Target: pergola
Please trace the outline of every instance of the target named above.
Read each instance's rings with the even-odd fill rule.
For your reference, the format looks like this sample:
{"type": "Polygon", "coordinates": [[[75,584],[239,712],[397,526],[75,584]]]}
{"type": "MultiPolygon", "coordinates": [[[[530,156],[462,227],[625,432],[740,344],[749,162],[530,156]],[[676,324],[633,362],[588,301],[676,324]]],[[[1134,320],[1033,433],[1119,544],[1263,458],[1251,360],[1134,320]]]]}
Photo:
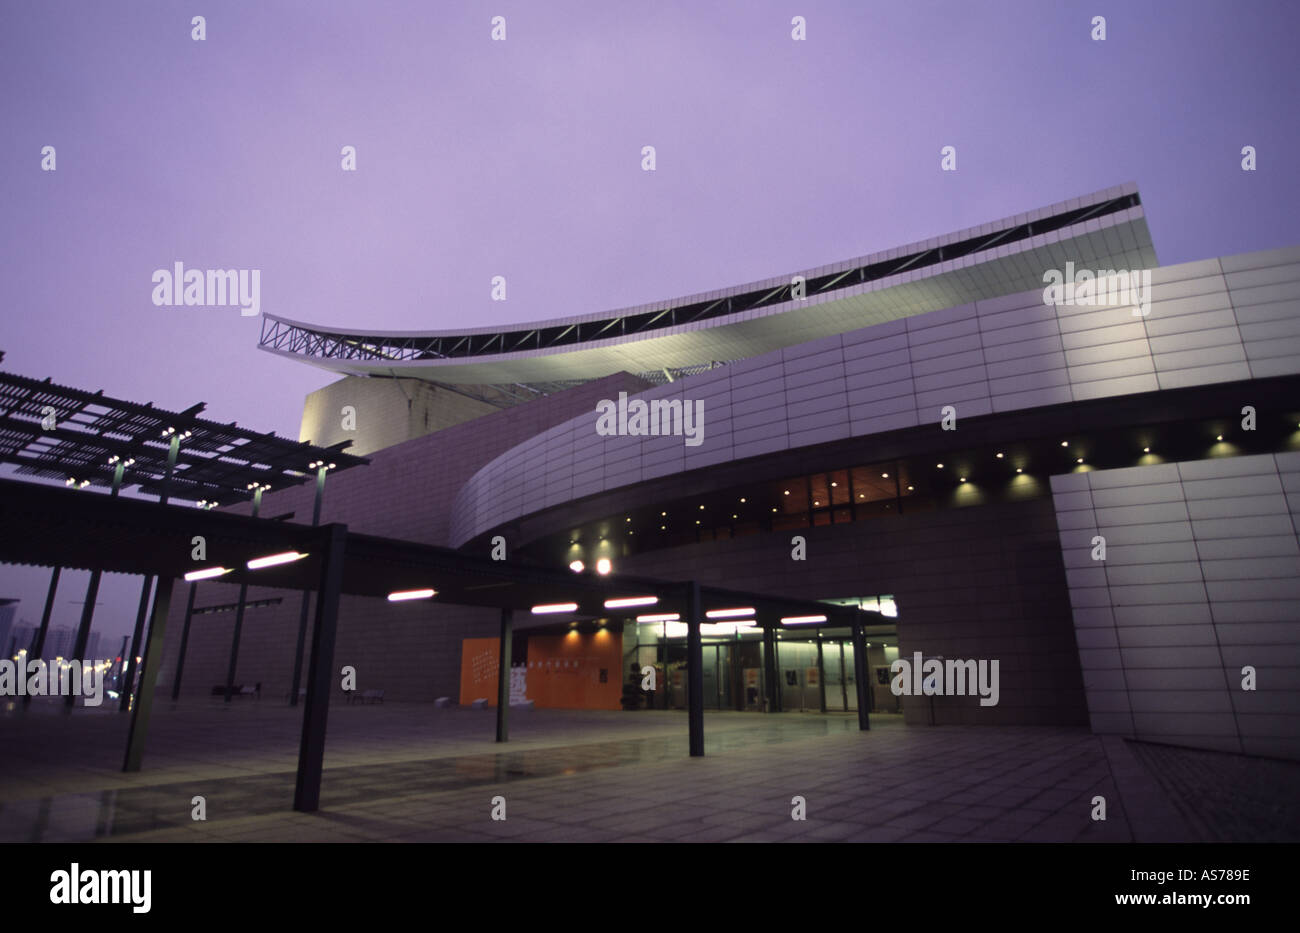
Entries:
{"type": "MultiPolygon", "coordinates": [[[[106,486],[115,498],[124,486],[133,486],[165,503],[172,495],[195,501],[204,509],[251,499],[256,516],[264,492],[300,484],[316,476],[316,493],[313,524],[318,522],[326,472],[367,464],[369,460],[343,452],[350,442],[321,447],[198,417],[205,407],[202,403],[176,411],[10,373],[0,373],[0,464],[15,465],[19,474],[57,480],[77,489],[106,486]]],[[[153,582],[152,571],[146,569],[125,676],[128,689],[122,692],[120,709],[128,710],[153,582]]],[[[92,567],[73,654],[82,658],[88,642],[102,569],[92,567]]],[[[55,555],[48,563],[54,567],[45,608],[33,647],[33,657],[41,658],[61,571],[66,564],[55,555]]],[[[232,643],[227,698],[233,681],[247,590],[241,588],[232,643]]],[[[300,615],[300,651],[308,615],[305,600],[300,615]]],[[[295,670],[295,702],[300,671],[295,670]]]]}
{"type": "Polygon", "coordinates": [[[869,729],[863,625],[875,623],[875,614],[856,608],[707,586],[694,581],[669,581],[614,574],[602,576],[479,557],[442,547],[349,532],[344,524],[314,526],[174,506],[137,499],[82,494],[70,489],[0,479],[0,561],[158,576],[159,582],[124,762],[124,771],[141,768],[174,580],[206,570],[227,582],[300,590],[317,594],[293,809],[313,812],[319,805],[326,726],[340,598],[343,593],[374,598],[415,597],[451,604],[496,608],[501,612],[496,741],[508,739],[509,671],[513,615],[563,603],[572,615],[624,616],[646,611],[642,601],[633,609],[626,601],[654,599],[654,612],[678,613],[687,626],[689,755],[704,755],[703,680],[701,625],[709,611],[742,607],[755,610],[749,618],[767,631],[816,621],[850,627],[854,636],[859,728],[869,729]],[[197,534],[205,536],[209,561],[197,565],[191,558],[190,539],[197,534]]]}

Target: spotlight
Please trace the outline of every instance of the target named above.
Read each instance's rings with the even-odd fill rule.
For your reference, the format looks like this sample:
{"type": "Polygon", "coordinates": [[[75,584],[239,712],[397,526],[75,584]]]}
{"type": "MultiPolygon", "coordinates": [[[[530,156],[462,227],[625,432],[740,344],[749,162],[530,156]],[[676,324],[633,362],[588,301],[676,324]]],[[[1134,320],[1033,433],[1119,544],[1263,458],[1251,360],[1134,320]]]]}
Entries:
{"type": "Polygon", "coordinates": [[[569,563],[569,569],[575,573],[581,573],[585,568],[584,562],[580,560],[575,560],[569,563]]]}
{"type": "Polygon", "coordinates": [[[601,575],[608,575],[612,569],[612,562],[607,558],[603,557],[598,559],[596,566],[597,573],[601,575]]]}

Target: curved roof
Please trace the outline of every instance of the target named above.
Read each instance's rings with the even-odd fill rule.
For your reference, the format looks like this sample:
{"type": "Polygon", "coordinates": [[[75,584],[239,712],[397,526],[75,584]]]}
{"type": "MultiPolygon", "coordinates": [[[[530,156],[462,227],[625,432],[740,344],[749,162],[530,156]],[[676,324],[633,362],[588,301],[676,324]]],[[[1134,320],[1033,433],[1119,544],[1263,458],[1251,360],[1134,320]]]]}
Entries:
{"type": "Polygon", "coordinates": [[[1072,262],[1094,268],[1150,268],[1157,264],[1136,185],[1131,183],[963,231],[800,273],[805,280],[805,298],[792,297],[793,275],[618,311],[540,321],[523,327],[416,332],[325,328],[264,313],[259,348],[347,375],[396,374],[456,384],[486,384],[593,379],[619,371],[638,372],[682,368],[746,358],[813,339],[988,298],[1042,287],[1042,271],[1072,262]]]}
{"type": "Polygon", "coordinates": [[[939,423],[942,407],[952,405],[966,418],[1206,385],[1300,374],[1300,246],[1153,269],[1146,315],[1133,305],[1044,304],[1042,289],[968,304],[809,342],[638,393],[636,400],[696,405],[701,416],[696,446],[674,434],[602,436],[596,409],[543,432],[487,462],[462,488],[453,502],[450,539],[455,547],[524,517],[605,492],[775,453],[939,423]]]}

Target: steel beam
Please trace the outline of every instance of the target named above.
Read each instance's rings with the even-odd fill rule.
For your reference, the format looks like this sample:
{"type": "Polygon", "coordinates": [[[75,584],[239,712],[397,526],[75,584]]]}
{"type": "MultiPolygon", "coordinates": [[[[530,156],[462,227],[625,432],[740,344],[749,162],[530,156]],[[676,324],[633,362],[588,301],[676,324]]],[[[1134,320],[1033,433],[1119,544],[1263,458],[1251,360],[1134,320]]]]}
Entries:
{"type": "Polygon", "coordinates": [[[315,812],[319,806],[330,689],[333,679],[335,643],[348,526],[341,524],[332,524],[323,530],[323,553],[309,668],[293,808],[301,812],[315,812]]]}
{"type": "Polygon", "coordinates": [[[126,666],[125,677],[119,703],[119,712],[128,712],[131,708],[131,696],[133,691],[137,666],[136,658],[141,655],[141,645],[144,635],[144,627],[149,604],[150,594],[154,581],[153,576],[145,576],[141,591],[136,620],[130,645],[130,650],[126,658],[126,666]]]}
{"type": "Polygon", "coordinates": [[[687,641],[689,749],[690,757],[702,757],[704,753],[703,684],[703,662],[701,624],[703,613],[699,582],[693,581],[687,585],[686,615],[688,630],[687,641]]]}
{"type": "Polygon", "coordinates": [[[501,609],[499,652],[497,708],[496,723],[496,742],[508,742],[508,718],[510,691],[510,680],[512,649],[512,609],[501,609]]]}
{"type": "Polygon", "coordinates": [[[178,701],[187,651],[187,647],[197,588],[197,582],[190,584],[186,610],[184,620],[177,664],[173,685],[172,697],[173,701],[178,701]]]}
{"type": "Polygon", "coordinates": [[[854,664],[856,684],[859,727],[861,731],[869,731],[870,727],[869,715],[871,686],[867,678],[867,663],[865,642],[862,623],[854,622],[851,627],[854,652],[854,664]]]}
{"type": "Polygon", "coordinates": [[[123,771],[134,772],[140,771],[146,742],[158,671],[161,664],[163,642],[174,580],[169,577],[160,577],[157,585],[149,631],[149,640],[145,650],[140,689],[134,703],[123,771]]]}
{"type": "MultiPolygon", "coordinates": [[[[28,655],[25,660],[29,662],[43,658],[43,652],[51,618],[53,605],[61,572],[61,567],[55,566],[52,571],[50,582],[39,628],[28,655]]],[[[29,706],[32,698],[30,693],[25,693],[23,701],[24,708],[29,706]]],[[[22,672],[20,676],[26,676],[26,672],[22,672]]]]}
{"type": "MultiPolygon", "coordinates": [[[[291,685],[289,703],[290,707],[297,706],[301,682],[302,666],[309,610],[310,590],[303,593],[296,644],[293,675],[291,685]]],[[[317,472],[313,510],[312,526],[317,527],[319,523],[327,465],[320,465],[317,472]]]]}

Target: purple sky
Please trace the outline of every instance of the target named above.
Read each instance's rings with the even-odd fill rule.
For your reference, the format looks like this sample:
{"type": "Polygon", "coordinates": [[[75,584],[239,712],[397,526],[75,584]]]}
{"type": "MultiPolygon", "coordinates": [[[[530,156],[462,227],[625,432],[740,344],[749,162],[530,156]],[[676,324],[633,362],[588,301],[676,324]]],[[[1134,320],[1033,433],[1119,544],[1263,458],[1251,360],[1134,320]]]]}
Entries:
{"type": "MultiPolygon", "coordinates": [[[[261,321],[232,309],[156,308],[150,299],[155,268],[260,268],[263,311],[320,324],[395,330],[484,326],[603,311],[801,270],[955,230],[1135,179],[1162,264],[1300,243],[1300,178],[1288,161],[1300,148],[1295,106],[1300,87],[1293,46],[1300,8],[1291,2],[819,2],[492,2],[258,3],[23,3],[0,6],[0,269],[9,298],[0,322],[4,369],[179,409],[204,400],[210,417],[297,437],[303,397],[332,377],[255,349],[261,321]],[[957,146],[958,172],[939,171],[941,146],[957,146]],[[490,301],[490,278],[508,277],[508,302],[490,301]],[[341,146],[357,147],[358,172],[340,171],[341,146]],[[1240,149],[1256,146],[1260,170],[1241,172],[1240,149]],[[657,147],[657,172],[640,171],[641,146],[657,147]],[[491,16],[507,17],[507,41],[490,41],[491,16]],[[40,171],[41,147],[56,146],[57,172],[40,171]],[[1092,16],[1107,17],[1107,41],[1089,40],[1092,16]],[[207,16],[207,41],[190,39],[192,15],[207,16]],[[793,15],[807,18],[808,41],[790,40],[793,15]]],[[[48,572],[0,568],[0,595],[22,596],[21,616],[37,620],[48,572]]],[[[109,580],[96,630],[124,632],[132,622],[138,583],[109,580]]],[[[85,574],[67,574],[54,624],[74,624],[85,574]]]]}

